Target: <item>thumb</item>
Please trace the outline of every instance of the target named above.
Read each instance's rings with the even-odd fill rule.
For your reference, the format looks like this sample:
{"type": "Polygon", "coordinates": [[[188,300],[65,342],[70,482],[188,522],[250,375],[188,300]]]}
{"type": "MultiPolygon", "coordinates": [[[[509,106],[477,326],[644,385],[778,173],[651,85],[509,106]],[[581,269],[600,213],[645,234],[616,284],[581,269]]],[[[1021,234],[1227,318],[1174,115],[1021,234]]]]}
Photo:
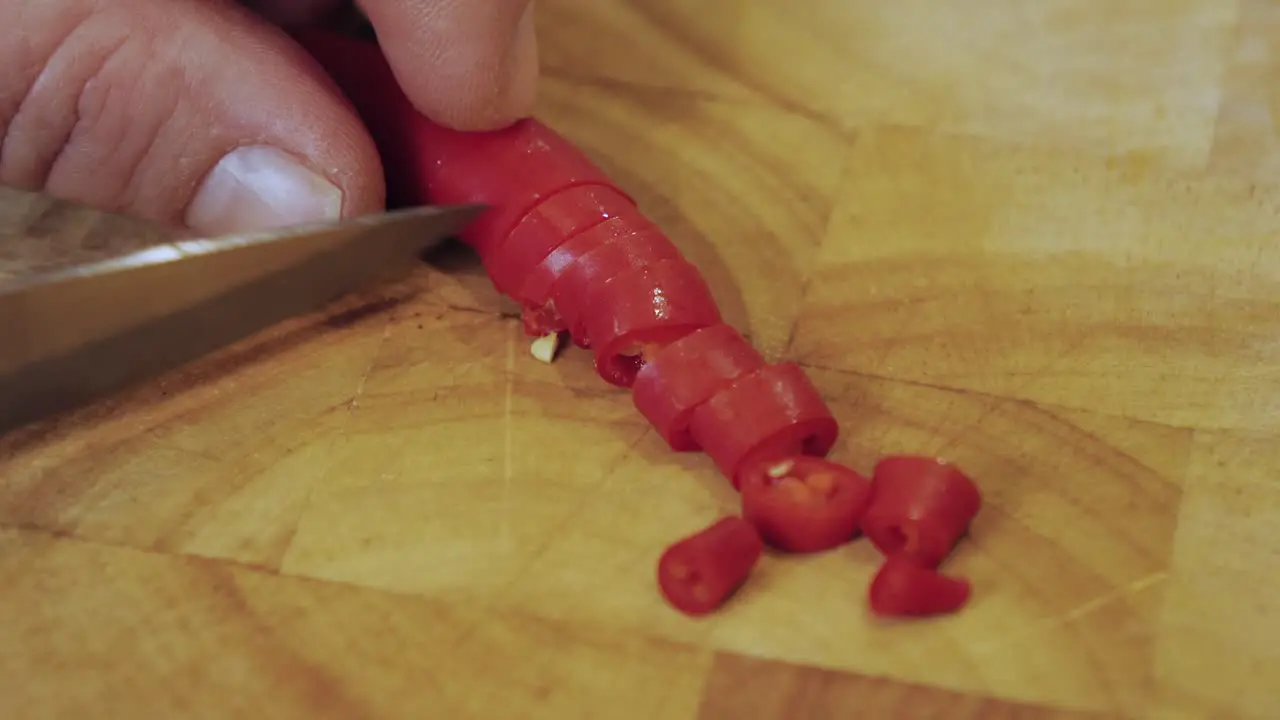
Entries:
{"type": "Polygon", "coordinates": [[[402,88],[419,110],[440,124],[462,130],[485,130],[504,127],[533,112],[539,71],[533,0],[359,0],[376,32],[379,43],[402,88]]]}
{"type": "Polygon", "coordinates": [[[103,209],[185,226],[204,234],[250,231],[356,215],[381,209],[385,195],[376,149],[359,120],[316,65],[280,31],[232,2],[206,0],[12,0],[0,4],[0,26],[24,28],[17,42],[0,44],[0,67],[11,69],[0,75],[0,183],[52,194],[103,209]]]}

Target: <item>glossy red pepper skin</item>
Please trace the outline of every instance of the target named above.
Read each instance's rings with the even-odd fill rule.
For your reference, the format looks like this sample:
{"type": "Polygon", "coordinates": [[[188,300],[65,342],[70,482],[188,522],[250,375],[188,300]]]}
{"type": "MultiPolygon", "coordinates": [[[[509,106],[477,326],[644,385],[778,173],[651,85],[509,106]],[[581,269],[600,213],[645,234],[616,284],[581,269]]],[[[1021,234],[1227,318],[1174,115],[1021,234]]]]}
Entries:
{"type": "Polygon", "coordinates": [[[724,388],[740,378],[763,367],[766,363],[759,352],[731,325],[719,324],[698,330],[664,347],[647,357],[632,386],[632,398],[635,406],[675,452],[689,452],[701,449],[689,429],[693,412],[724,388]]]}
{"type": "Polygon", "coordinates": [[[587,230],[560,246],[529,273],[516,298],[529,314],[542,314],[559,330],[571,331],[575,345],[589,347],[581,316],[584,309],[607,281],[624,269],[667,259],[680,259],[680,252],[654,225],[637,213],[633,215],[620,216],[587,230]]]}
{"type": "Polygon", "coordinates": [[[739,486],[744,518],[753,523],[767,544],[782,551],[793,553],[814,553],[832,549],[853,539],[858,533],[859,524],[871,498],[871,482],[856,471],[825,459],[808,456],[795,456],[781,461],[752,467],[742,473],[739,486]]]}
{"type": "Polygon", "coordinates": [[[694,439],[728,479],[738,488],[740,471],[749,466],[777,461],[796,455],[825,457],[834,445],[839,433],[837,422],[821,395],[798,365],[788,362],[765,366],[737,380],[695,410],[690,420],[690,431],[694,439]]]}
{"type": "Polygon", "coordinates": [[[405,96],[378,45],[315,28],[294,32],[295,39],[310,53],[353,105],[378,145],[387,181],[389,207],[401,205],[485,203],[490,207],[460,234],[484,259],[500,248],[518,222],[542,202],[560,192],[583,185],[606,186],[631,201],[592,161],[563,137],[533,119],[524,119],[504,129],[488,132],[461,132],[438,125],[421,114],[405,96]]]}
{"type": "Polygon", "coordinates": [[[595,308],[608,282],[624,272],[670,260],[683,260],[678,250],[660,231],[655,228],[633,234],[622,241],[605,243],[579,258],[551,288],[551,301],[558,310],[576,345],[583,348],[591,348],[591,341],[586,322],[587,315],[595,308]]]}
{"type": "Polygon", "coordinates": [[[630,200],[608,187],[596,185],[574,187],[554,195],[534,208],[518,222],[502,245],[494,251],[481,256],[487,273],[498,291],[519,300],[517,294],[535,268],[553,252],[580,234],[615,218],[638,216],[638,211],[630,200]]]}
{"type": "Polygon", "coordinates": [[[671,545],[661,556],[657,565],[657,580],[663,596],[672,607],[690,616],[703,616],[719,608],[744,584],[763,552],[763,543],[752,524],[739,517],[726,517],[704,529],[671,545]]]}
{"type": "MultiPolygon", "coordinates": [[[[597,374],[609,384],[630,388],[642,364],[645,348],[655,348],[671,343],[699,329],[723,323],[711,290],[696,267],[682,259],[660,261],[625,270],[607,281],[587,306],[579,310],[589,343],[594,353],[597,374]]],[[[571,309],[556,302],[563,312],[571,309]]]]}
{"type": "Polygon", "coordinates": [[[869,606],[874,614],[884,617],[922,617],[952,613],[966,605],[971,595],[971,584],[965,579],[944,575],[932,568],[905,557],[893,556],[887,559],[875,575],[868,589],[869,606]]]}
{"type": "Polygon", "coordinates": [[[937,458],[913,456],[893,456],[880,459],[873,472],[873,498],[861,524],[862,531],[885,556],[904,556],[924,565],[936,568],[949,555],[957,542],[965,533],[982,505],[982,496],[976,485],[955,466],[937,458]]]}
{"type": "Polygon", "coordinates": [[[525,280],[515,297],[520,302],[538,305],[552,301],[553,288],[559,280],[585,257],[602,247],[615,244],[625,247],[630,244],[630,239],[641,234],[658,231],[657,227],[637,211],[633,213],[612,218],[564,242],[527,273],[525,280]]]}

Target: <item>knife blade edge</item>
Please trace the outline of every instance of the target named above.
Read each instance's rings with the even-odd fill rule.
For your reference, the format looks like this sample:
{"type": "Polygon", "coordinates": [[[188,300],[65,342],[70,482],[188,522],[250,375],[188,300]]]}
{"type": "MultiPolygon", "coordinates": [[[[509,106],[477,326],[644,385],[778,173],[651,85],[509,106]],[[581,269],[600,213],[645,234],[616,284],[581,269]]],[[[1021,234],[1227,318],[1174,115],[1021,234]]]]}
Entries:
{"type": "Polygon", "coordinates": [[[337,222],[308,223],[287,228],[209,237],[179,238],[129,252],[116,257],[40,272],[10,280],[0,281],[0,295],[19,293],[37,285],[61,283],[82,277],[120,272],[140,267],[160,266],[229,252],[248,251],[258,248],[283,247],[282,243],[311,243],[318,252],[321,242],[328,240],[333,244],[344,241],[334,233],[346,234],[363,228],[373,230],[392,227],[402,223],[439,217],[443,215],[458,218],[460,226],[486,208],[483,204],[472,205],[424,206],[356,217],[337,222]]]}
{"type": "MultiPolygon", "coordinates": [[[[0,431],[70,408],[199,358],[278,322],[316,309],[396,268],[410,269],[412,259],[436,241],[457,232],[482,206],[400,212],[406,232],[391,232],[370,243],[366,232],[388,222],[385,218],[325,227],[326,235],[304,227],[284,234],[299,240],[306,253],[280,242],[282,233],[175,241],[165,250],[150,248],[79,268],[53,271],[18,288],[12,285],[0,294],[0,320],[6,332],[0,346],[0,431]],[[235,282],[222,282],[243,260],[234,250],[282,250],[277,267],[235,276],[235,282]],[[168,302],[151,301],[149,294],[162,293],[168,302]],[[308,236],[329,237],[329,242],[308,242],[308,236]],[[130,311],[115,312],[113,297],[130,311]],[[418,228],[435,228],[426,236],[411,231],[418,228]]],[[[248,252],[247,257],[262,258],[265,254],[248,252]]]]}

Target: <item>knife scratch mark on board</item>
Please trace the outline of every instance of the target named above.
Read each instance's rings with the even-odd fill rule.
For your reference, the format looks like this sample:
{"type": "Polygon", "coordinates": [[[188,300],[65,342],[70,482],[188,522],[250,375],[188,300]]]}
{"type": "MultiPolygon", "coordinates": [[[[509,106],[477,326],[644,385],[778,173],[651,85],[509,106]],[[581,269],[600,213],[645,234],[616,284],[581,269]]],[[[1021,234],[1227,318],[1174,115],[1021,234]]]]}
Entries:
{"type": "Polygon", "coordinates": [[[503,529],[504,535],[510,535],[511,523],[514,510],[510,505],[511,485],[513,474],[513,460],[512,456],[513,440],[512,415],[514,389],[517,337],[513,327],[507,333],[507,356],[505,366],[505,377],[503,423],[503,477],[502,481],[503,529]]]}
{"type": "MultiPolygon", "coordinates": [[[[970,644],[968,649],[971,654],[987,654],[1003,650],[1023,640],[1047,633],[1070,624],[1079,619],[1118,602],[1123,602],[1169,579],[1168,571],[1160,570],[1134,580],[1109,591],[1062,613],[1046,619],[1024,631],[1001,637],[990,639],[984,642],[970,644]]],[[[1138,625],[1128,630],[1138,634],[1142,634],[1146,630],[1138,625]]]]}
{"type": "MultiPolygon", "coordinates": [[[[523,567],[504,585],[504,593],[524,582],[528,574],[561,538],[569,534],[576,522],[595,505],[599,498],[611,488],[618,471],[633,457],[636,449],[654,430],[647,424],[642,426],[640,432],[627,442],[622,450],[605,463],[598,481],[580,497],[577,503],[555,525],[550,528],[536,549],[531,552],[523,567]]],[[[634,484],[626,484],[625,488],[633,488],[634,484]]]]}
{"type": "Polygon", "coordinates": [[[391,335],[392,325],[390,318],[388,318],[380,338],[371,355],[368,363],[360,376],[348,405],[349,412],[355,410],[359,405],[359,401],[364,393],[368,380],[377,364],[378,359],[385,344],[391,335]]]}

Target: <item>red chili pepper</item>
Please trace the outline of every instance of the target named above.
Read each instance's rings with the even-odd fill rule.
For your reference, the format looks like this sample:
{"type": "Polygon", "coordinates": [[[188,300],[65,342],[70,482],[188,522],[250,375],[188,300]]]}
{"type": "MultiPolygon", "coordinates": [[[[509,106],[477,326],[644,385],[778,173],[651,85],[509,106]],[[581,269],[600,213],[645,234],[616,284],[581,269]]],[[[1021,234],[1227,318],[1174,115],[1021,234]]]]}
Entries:
{"type": "Polygon", "coordinates": [[[657,564],[657,580],[664,597],[675,609],[692,616],[705,615],[718,608],[744,584],[762,553],[763,544],[756,530],[749,522],[739,517],[726,517],[695,534],[677,542],[664,551],[657,564]]]}
{"type": "Polygon", "coordinates": [[[736,488],[740,471],[754,464],[764,464],[797,455],[827,456],[838,437],[838,424],[816,388],[798,365],[789,362],[765,366],[739,379],[693,411],[690,423],[690,431],[694,439],[736,488]]]}
{"type": "Polygon", "coordinates": [[[461,132],[440,126],[422,115],[403,93],[378,45],[313,28],[295,32],[295,38],[316,60],[354,106],[378,146],[387,179],[388,205],[459,204],[483,203],[491,206],[462,232],[460,236],[484,258],[502,244],[519,221],[542,202],[560,192],[581,185],[608,186],[630,201],[630,195],[616,188],[606,175],[566,139],[533,119],[524,119],[505,129],[487,132],[461,132]]]}
{"type": "Polygon", "coordinates": [[[686,452],[701,449],[688,429],[693,411],[725,387],[747,374],[763,367],[766,363],[759,352],[731,325],[720,324],[698,330],[658,350],[646,359],[632,386],[633,404],[676,452],[686,452]]]}
{"type": "Polygon", "coordinates": [[[538,205],[520,220],[502,244],[482,257],[487,273],[499,292],[514,297],[534,269],[555,250],[581,233],[619,216],[632,217],[639,215],[635,205],[627,198],[606,186],[589,185],[575,187],[552,196],[538,205]]]}
{"type": "Polygon", "coordinates": [[[871,609],[877,615],[891,617],[928,616],[955,612],[968,603],[971,593],[971,585],[966,579],[947,576],[906,557],[890,556],[878,571],[869,587],[868,596],[871,609]]]}
{"type": "Polygon", "coordinates": [[[753,523],[766,543],[777,549],[794,553],[811,553],[824,551],[843,544],[857,536],[859,523],[871,497],[871,482],[853,470],[825,459],[802,455],[748,469],[741,474],[740,488],[744,518],[753,523]]]}
{"type": "Polygon", "coordinates": [[[683,260],[679,251],[657,227],[632,234],[624,239],[604,243],[578,258],[552,285],[550,299],[560,314],[576,345],[583,348],[592,347],[586,323],[587,313],[598,306],[600,293],[609,281],[626,271],[655,264],[664,260],[683,260]]]}
{"type": "MultiPolygon", "coordinates": [[[[710,290],[696,267],[681,259],[661,261],[623,271],[604,284],[588,306],[579,311],[594,355],[597,374],[608,383],[622,387],[630,387],[647,354],[657,348],[675,341],[698,329],[721,323],[722,319],[710,290]]],[[[556,303],[563,313],[568,313],[570,306],[556,303]]]]}
{"type": "Polygon", "coordinates": [[[574,341],[581,346],[586,347],[585,330],[579,321],[577,310],[584,306],[592,291],[626,267],[667,259],[677,259],[681,254],[652,223],[637,212],[613,218],[578,235],[557,248],[528,274],[516,298],[522,305],[527,316],[544,318],[542,323],[555,329],[574,331],[574,341]],[[559,309],[562,305],[574,311],[564,316],[559,309]],[[623,264],[611,259],[619,256],[626,259],[623,264]]]}
{"type": "MultiPolygon", "coordinates": [[[[464,230],[461,237],[479,253],[497,287],[523,303],[526,331],[538,335],[570,329],[577,344],[594,348],[598,373],[609,383],[629,387],[642,364],[645,347],[649,355],[698,329],[723,322],[703,277],[637,209],[632,197],[617,187],[588,157],[561,136],[530,118],[502,130],[479,133],[459,132],[437,125],[418,112],[406,97],[377,45],[312,28],[295,35],[353,104],[377,143],[387,176],[389,205],[484,203],[491,207],[464,230]],[[614,193],[587,216],[578,217],[577,202],[606,188],[614,193]]],[[[839,429],[821,397],[796,365],[761,366],[718,390],[688,416],[688,434],[731,479],[744,463],[804,454],[824,456],[835,441],[839,429]]]]}
{"type": "Polygon", "coordinates": [[[943,460],[929,457],[895,456],[880,459],[873,472],[873,499],[861,523],[861,530],[885,556],[902,555],[935,568],[949,555],[957,541],[963,536],[982,503],[981,493],[974,483],[957,468],[943,460]]]}

